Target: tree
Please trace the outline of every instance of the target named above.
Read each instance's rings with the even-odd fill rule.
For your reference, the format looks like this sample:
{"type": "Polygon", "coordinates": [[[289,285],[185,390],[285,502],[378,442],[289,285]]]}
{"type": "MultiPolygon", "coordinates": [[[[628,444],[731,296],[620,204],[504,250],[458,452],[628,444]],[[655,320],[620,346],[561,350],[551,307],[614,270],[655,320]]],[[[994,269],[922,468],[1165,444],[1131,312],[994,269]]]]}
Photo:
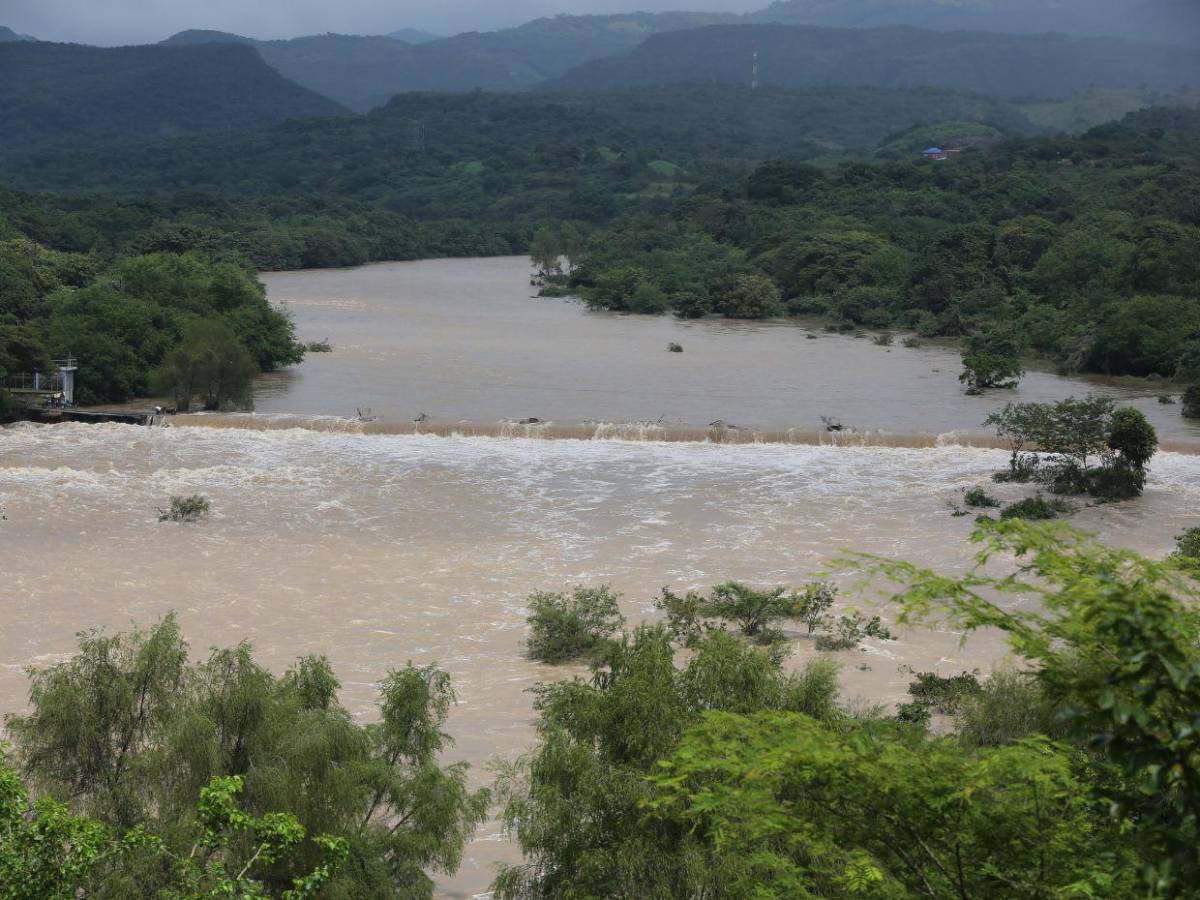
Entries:
{"type": "MultiPolygon", "coordinates": [[[[485,817],[488,793],[467,788],[465,764],[439,762],[450,741],[443,728],[454,695],[447,675],[432,667],[411,666],[390,672],[380,685],[379,722],[359,726],[337,699],[339,683],[325,659],[307,656],[278,678],[255,663],[249,645],[213,651],[203,663],[191,664],[173,615],[148,630],[110,636],[92,632],[81,635],[79,653],[68,661],[31,672],[30,714],[7,718],[17,758],[33,786],[70,800],[73,814],[86,814],[119,833],[140,828],[174,858],[188,857],[194,840],[188,828],[199,792],[215,778],[236,778],[247,820],[229,821],[235,832],[280,826],[286,813],[304,830],[284,856],[269,862],[259,855],[252,874],[268,893],[288,890],[327,863],[331,845],[318,835],[344,842],[353,863],[331,875],[328,890],[338,896],[429,896],[433,888],[426,869],[455,870],[471,831],[485,817]]],[[[104,877],[114,896],[151,896],[163,887],[163,867],[150,863],[119,867],[104,877]]],[[[226,874],[235,874],[255,856],[256,844],[243,836],[229,839],[226,874]]]]}
{"type": "Polygon", "coordinates": [[[1156,431],[1140,412],[1130,407],[1117,409],[1112,398],[1090,395],[1083,399],[1070,398],[1051,404],[1010,404],[984,421],[1010,442],[1012,457],[1006,478],[1024,480],[1035,475],[1060,492],[1088,492],[1111,499],[1120,499],[1139,495],[1144,487],[1147,465],[1157,451],[1156,431]],[[1048,456],[1048,464],[1043,465],[1036,454],[1024,452],[1027,445],[1048,456]]]}
{"type": "Polygon", "coordinates": [[[594,662],[592,678],[545,684],[537,688],[538,744],[529,756],[503,770],[499,785],[506,826],[522,845],[525,862],[503,868],[493,887],[499,898],[542,896],[702,896],[720,888],[720,873],[707,866],[686,827],[661,827],[646,820],[646,804],[655,794],[647,777],[657,769],[656,761],[670,754],[684,732],[708,708],[749,714],[766,708],[801,712],[819,718],[834,715],[837,668],[823,661],[810,662],[800,673],[784,674],[773,656],[721,631],[701,638],[685,666],[677,667],[670,634],[665,628],[644,626],[611,645],[603,657],[594,662]]]}
{"type": "Polygon", "coordinates": [[[530,258],[539,276],[544,277],[550,277],[561,274],[561,260],[562,254],[560,240],[550,228],[544,226],[536,229],[530,244],[530,258]]]}
{"type": "Polygon", "coordinates": [[[577,587],[570,596],[561,593],[537,592],[528,599],[530,614],[527,619],[530,631],[527,646],[530,657],[539,661],[554,664],[582,658],[598,652],[623,626],[625,621],[619,610],[619,597],[606,586],[595,588],[577,587]]]}
{"type": "Polygon", "coordinates": [[[648,804],[657,827],[688,829],[701,849],[693,851],[719,873],[721,895],[773,898],[812,897],[1042,897],[1060,890],[1129,897],[1137,884],[1135,859],[1122,845],[1119,823],[1103,823],[1081,777],[1083,754],[1038,738],[997,748],[976,749],[951,738],[914,737],[905,727],[838,721],[826,724],[802,715],[765,712],[749,716],[711,711],[685,734],[676,750],[651,777],[658,793],[648,804]]]}
{"type": "Polygon", "coordinates": [[[749,274],[738,277],[732,287],[717,304],[717,311],[729,318],[761,319],[781,315],[783,311],[780,290],[769,277],[759,274],[749,274]]]}
{"type": "Polygon", "coordinates": [[[958,380],[967,385],[969,393],[977,393],[991,389],[1011,389],[1016,387],[1024,373],[1018,358],[1001,356],[986,353],[964,353],[962,357],[963,370],[958,380]]]}
{"type": "Polygon", "coordinates": [[[985,628],[1004,631],[1015,656],[1028,662],[1034,679],[1054,708],[1066,735],[1101,761],[1086,789],[1099,808],[1109,808],[1141,859],[1137,871],[1150,895],[1178,896],[1200,880],[1200,861],[1194,851],[1200,828],[1200,734],[1193,725],[1200,704],[1200,617],[1196,584],[1181,577],[1171,564],[1150,561],[1131,551],[1109,549],[1087,536],[1059,528],[1016,521],[982,524],[972,538],[982,546],[978,567],[962,577],[948,577],[908,564],[882,560],[867,560],[867,569],[903,587],[895,598],[904,611],[903,620],[948,622],[968,635],[985,628]],[[1015,575],[984,571],[990,560],[1013,555],[1018,561],[1015,575]],[[1037,599],[1037,603],[1014,608],[996,601],[1007,594],[1037,599]]]}
{"type": "Polygon", "coordinates": [[[158,389],[171,393],[179,410],[188,410],[194,397],[199,396],[206,410],[215,410],[233,406],[246,406],[250,404],[253,378],[259,371],[258,366],[230,328],[219,321],[196,321],[189,325],[179,346],[168,353],[162,365],[155,373],[154,382],[158,389]]]}
{"type": "Polygon", "coordinates": [[[681,596],[664,587],[655,605],[667,615],[667,623],[675,639],[689,647],[715,628],[733,625],[742,636],[763,644],[771,644],[784,638],[777,626],[781,622],[790,620],[804,622],[810,635],[817,629],[826,627],[826,614],[836,597],[836,589],[828,584],[818,583],[809,585],[802,591],[794,591],[781,587],[760,591],[738,582],[725,582],[714,587],[707,597],[691,591],[681,596]]]}

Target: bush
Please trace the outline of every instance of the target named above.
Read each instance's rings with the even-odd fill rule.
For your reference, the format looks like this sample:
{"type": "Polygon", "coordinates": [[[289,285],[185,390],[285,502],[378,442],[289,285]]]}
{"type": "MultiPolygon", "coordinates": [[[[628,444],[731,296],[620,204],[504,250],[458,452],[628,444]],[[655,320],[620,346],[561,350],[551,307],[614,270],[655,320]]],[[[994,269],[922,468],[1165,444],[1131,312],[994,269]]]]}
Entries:
{"type": "Polygon", "coordinates": [[[779,622],[790,620],[806,624],[809,635],[819,629],[828,627],[826,615],[836,597],[836,588],[824,583],[810,584],[803,592],[789,591],[782,587],[759,591],[738,582],[727,582],[714,587],[708,597],[690,591],[681,597],[664,587],[656,606],[667,614],[667,625],[674,637],[685,646],[692,646],[705,634],[732,625],[743,636],[764,645],[784,640],[784,634],[776,627],[779,622]]]}
{"type": "Polygon", "coordinates": [[[873,343],[878,346],[891,347],[894,341],[894,336],[889,332],[884,332],[873,337],[873,343]]]}
{"type": "Polygon", "coordinates": [[[816,641],[816,649],[823,651],[843,651],[857,648],[864,638],[873,637],[882,640],[893,640],[890,630],[883,624],[879,616],[875,616],[868,620],[856,613],[840,617],[831,631],[818,637],[816,641]]]}
{"type": "Polygon", "coordinates": [[[957,732],[965,742],[978,746],[1003,746],[1036,734],[1056,736],[1061,729],[1055,725],[1056,711],[1054,704],[1032,676],[1009,669],[1000,669],[993,673],[979,686],[979,690],[962,698],[956,717],[957,732]]]}
{"type": "Polygon", "coordinates": [[[1060,499],[1052,499],[1048,500],[1040,495],[1029,497],[1006,506],[1000,514],[1001,519],[1047,520],[1056,518],[1061,514],[1070,513],[1071,507],[1060,499]]]}
{"type": "Polygon", "coordinates": [[[1158,396],[1157,401],[1160,405],[1176,405],[1176,400],[1174,396],[1169,394],[1162,394],[1158,396]]]}
{"type": "Polygon", "coordinates": [[[558,664],[594,655],[623,627],[625,621],[619,610],[619,596],[605,585],[595,588],[577,587],[570,595],[550,592],[537,592],[527,601],[531,612],[527,619],[531,631],[526,645],[530,658],[546,663],[558,664]]]}
{"type": "Polygon", "coordinates": [[[1182,396],[1182,407],[1181,412],[1184,417],[1191,418],[1200,418],[1200,382],[1187,387],[1182,396]]]}
{"type": "Polygon", "coordinates": [[[909,684],[908,692],[913,698],[914,703],[921,705],[932,711],[945,715],[955,715],[967,700],[980,694],[982,690],[978,676],[978,670],[947,677],[943,677],[931,672],[916,673],[914,680],[909,684]]]}
{"type": "Polygon", "coordinates": [[[975,487],[968,490],[964,493],[964,502],[968,507],[977,508],[997,508],[1001,506],[1000,501],[990,495],[982,487],[975,487]]]}
{"type": "Polygon", "coordinates": [[[332,352],[333,348],[328,339],[322,339],[324,340],[308,342],[304,347],[305,351],[311,353],[325,353],[332,352]]]}
{"type": "Polygon", "coordinates": [[[195,522],[207,517],[211,510],[211,503],[204,495],[194,494],[186,497],[180,496],[172,496],[170,500],[170,506],[166,509],[159,508],[159,521],[195,522]]]}
{"type": "Polygon", "coordinates": [[[1089,493],[1100,499],[1112,501],[1130,499],[1140,496],[1144,488],[1147,474],[1143,468],[1133,466],[1118,460],[1113,464],[1087,472],[1086,488],[1089,493]]]}
{"type": "Polygon", "coordinates": [[[668,351],[674,353],[682,353],[683,349],[682,345],[676,342],[669,342],[668,345],[668,351]]]}

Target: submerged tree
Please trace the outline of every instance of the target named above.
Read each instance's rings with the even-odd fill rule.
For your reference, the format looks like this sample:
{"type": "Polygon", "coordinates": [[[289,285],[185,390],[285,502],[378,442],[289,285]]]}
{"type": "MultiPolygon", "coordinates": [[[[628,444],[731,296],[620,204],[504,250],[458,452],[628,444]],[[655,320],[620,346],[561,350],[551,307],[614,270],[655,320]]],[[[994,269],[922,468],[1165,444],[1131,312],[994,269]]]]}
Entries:
{"type": "Polygon", "coordinates": [[[231,406],[246,406],[250,403],[252,380],[260,370],[252,356],[229,327],[218,321],[196,321],[186,329],[180,345],[168,353],[153,380],[157,390],[170,394],[179,410],[188,410],[193,400],[199,396],[205,410],[216,410],[231,406]]]}

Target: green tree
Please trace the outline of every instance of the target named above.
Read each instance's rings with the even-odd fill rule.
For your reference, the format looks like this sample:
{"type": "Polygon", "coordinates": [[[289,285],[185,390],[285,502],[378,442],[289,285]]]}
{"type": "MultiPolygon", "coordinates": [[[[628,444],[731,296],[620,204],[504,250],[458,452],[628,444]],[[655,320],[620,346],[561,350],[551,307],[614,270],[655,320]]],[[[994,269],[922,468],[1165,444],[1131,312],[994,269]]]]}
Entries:
{"type": "Polygon", "coordinates": [[[180,345],[167,354],[163,363],[154,373],[153,382],[157,389],[173,396],[179,409],[188,410],[194,398],[199,397],[205,410],[250,406],[253,378],[259,371],[257,364],[229,327],[219,321],[195,321],[186,328],[180,345]]]}
{"type": "Polygon", "coordinates": [[[748,274],[737,277],[732,287],[717,303],[715,310],[729,318],[762,319],[783,314],[780,290],[769,277],[759,274],[748,274]]]}
{"type": "MultiPolygon", "coordinates": [[[[239,777],[245,814],[256,821],[275,814],[291,815],[304,831],[284,857],[254,863],[254,878],[269,892],[286,891],[327,863],[330,847],[320,834],[345,843],[352,863],[332,874],[327,890],[336,896],[429,896],[432,888],[426,869],[454,871],[470,833],[486,814],[487,792],[468,789],[465,765],[439,762],[451,739],[442,731],[454,695],[447,675],[434,668],[409,666],[392,672],[380,684],[379,722],[359,726],[337,699],[339,683],[324,658],[305,657],[280,678],[254,663],[249,645],[213,651],[204,662],[192,665],[173,616],[150,629],[121,635],[83,634],[78,655],[63,663],[31,672],[30,714],[7,718],[20,764],[33,785],[53,795],[69,798],[74,812],[88,814],[119,833],[140,827],[174,857],[188,857],[194,838],[188,827],[200,791],[215,777],[239,777]]],[[[151,896],[163,886],[163,868],[150,862],[119,867],[105,876],[112,896],[151,896]]],[[[255,854],[255,844],[244,836],[231,838],[229,848],[242,868],[255,854]]]]}
{"type": "Polygon", "coordinates": [[[910,623],[935,617],[969,634],[984,628],[1004,631],[1015,656],[1027,661],[1039,687],[1056,710],[1064,733],[1112,768],[1094,770],[1087,788],[1095,803],[1110,809],[1142,861],[1136,870],[1150,895],[1184,896],[1200,878],[1200,863],[1194,851],[1200,822],[1200,732],[1193,726],[1200,703],[1200,621],[1196,584],[1181,577],[1174,566],[1145,559],[1132,551],[1108,549],[1087,536],[1046,525],[1013,522],[981,524],[973,539],[982,545],[978,567],[964,576],[950,578],[909,564],[875,560],[867,568],[904,588],[896,597],[910,623]],[[1018,571],[1012,575],[985,571],[988,561],[1012,554],[1018,561],[1018,571]],[[1036,604],[1012,608],[996,598],[1019,595],[1038,599],[1036,604]]]}

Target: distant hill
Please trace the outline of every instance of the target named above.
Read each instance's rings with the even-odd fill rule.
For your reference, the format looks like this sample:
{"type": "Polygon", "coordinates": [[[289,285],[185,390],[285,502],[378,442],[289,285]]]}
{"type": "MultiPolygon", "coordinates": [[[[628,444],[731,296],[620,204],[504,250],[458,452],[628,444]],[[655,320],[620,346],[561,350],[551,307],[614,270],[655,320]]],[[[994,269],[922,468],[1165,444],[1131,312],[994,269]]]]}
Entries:
{"type": "Polygon", "coordinates": [[[417,43],[394,38],[328,34],[285,40],[257,41],[220,32],[189,30],[166,39],[165,44],[190,44],[205,42],[252,42],[266,62],[286,77],[360,112],[382,105],[394,94],[411,91],[525,90],[560,75],[581,62],[625,52],[655,33],[737,20],[735,15],[698,13],[631,14],[604,16],[562,16],[538,19],[517,27],[486,33],[473,32],[417,43]]]}
{"type": "Polygon", "coordinates": [[[984,30],[1008,33],[1035,33],[1060,32],[1077,36],[1116,36],[1130,39],[1185,44],[1200,41],[1200,4],[1194,0],[778,0],[764,10],[747,15],[746,21],[830,27],[871,27],[904,25],[941,30],[984,30]]]}
{"type": "Polygon", "coordinates": [[[17,42],[24,42],[35,41],[36,39],[28,35],[18,33],[6,26],[0,26],[0,43],[17,42]]]}
{"type": "Polygon", "coordinates": [[[5,122],[1,148],[8,154],[35,142],[56,141],[73,144],[81,136],[92,138],[161,136],[214,129],[254,127],[297,117],[335,116],[345,112],[339,105],[291,82],[265,64],[252,47],[229,44],[172,47],[150,46],[107,48],[40,42],[11,42],[0,45],[0,121],[5,122]]]}
{"type": "Polygon", "coordinates": [[[842,29],[772,25],[723,25],[655,35],[626,55],[584,63],[548,85],[559,90],[600,90],[651,84],[711,82],[749,83],[751,49],[758,45],[761,83],[796,88],[840,85],[894,88],[939,87],[1006,97],[1064,97],[1092,87],[1141,87],[1160,92],[1200,83],[1200,55],[1186,48],[1147,45],[1110,38],[1075,39],[1060,35],[1010,35],[982,32],[942,32],[905,27],[842,29]]]}
{"type": "Polygon", "coordinates": [[[25,188],[116,192],[131,195],[196,191],[243,196],[322,195],[364,202],[410,216],[432,218],[518,217],[529,209],[569,218],[581,215],[573,204],[637,202],[637,192],[651,190],[670,196],[712,176],[739,170],[766,158],[811,158],[855,148],[866,154],[884,138],[917,125],[939,122],[986,123],[1016,134],[1030,132],[1029,122],[1006,101],[939,90],[900,91],[848,88],[801,91],[721,85],[701,85],[580,94],[407,93],[366,116],[290,123],[252,131],[205,135],[140,145],[92,146],[55,154],[42,153],[4,171],[5,178],[25,188]],[[580,200],[578,188],[594,182],[592,199],[580,200]]]}
{"type": "Polygon", "coordinates": [[[387,34],[386,36],[390,38],[412,44],[426,43],[441,39],[445,36],[435,34],[417,29],[409,28],[405,28],[387,34]]]}

